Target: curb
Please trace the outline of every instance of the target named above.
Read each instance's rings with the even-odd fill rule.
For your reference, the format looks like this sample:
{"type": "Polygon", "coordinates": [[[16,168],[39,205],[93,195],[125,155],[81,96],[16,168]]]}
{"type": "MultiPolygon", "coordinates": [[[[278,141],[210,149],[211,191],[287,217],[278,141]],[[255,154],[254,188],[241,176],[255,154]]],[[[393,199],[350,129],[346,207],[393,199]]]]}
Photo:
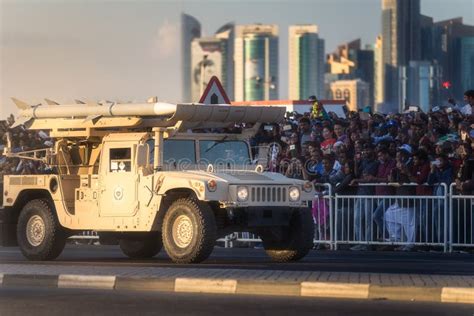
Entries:
{"type": "Polygon", "coordinates": [[[322,282],[293,282],[261,281],[230,279],[204,278],[158,278],[136,277],[125,277],[110,275],[74,275],[70,274],[50,275],[15,274],[0,274],[0,288],[17,287],[35,287],[89,289],[125,290],[140,291],[158,291],[189,293],[231,294],[254,295],[297,296],[305,297],[338,298],[384,300],[418,301],[433,302],[474,304],[474,287],[421,287],[411,286],[362,284],[356,283],[322,282]]]}
{"type": "Polygon", "coordinates": [[[76,275],[62,274],[58,276],[57,285],[58,288],[77,288],[100,289],[114,289],[116,278],[115,276],[105,276],[83,275],[76,275]]]}
{"type": "Polygon", "coordinates": [[[346,298],[363,299],[369,299],[370,285],[368,284],[359,284],[343,283],[321,282],[301,282],[301,296],[322,297],[346,298]]]}

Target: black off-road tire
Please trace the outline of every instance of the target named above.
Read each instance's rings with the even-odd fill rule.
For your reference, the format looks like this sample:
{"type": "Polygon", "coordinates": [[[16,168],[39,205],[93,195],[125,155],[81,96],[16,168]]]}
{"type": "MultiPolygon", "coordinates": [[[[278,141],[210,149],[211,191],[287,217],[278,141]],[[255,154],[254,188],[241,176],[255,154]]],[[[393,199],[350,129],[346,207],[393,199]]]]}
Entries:
{"type": "Polygon", "coordinates": [[[176,263],[198,263],[203,261],[209,257],[213,250],[217,237],[216,233],[217,231],[214,213],[208,205],[202,202],[189,198],[183,198],[177,200],[171,204],[165,215],[162,228],[163,245],[169,257],[176,263]],[[191,224],[191,235],[189,244],[180,245],[180,240],[175,240],[173,233],[173,226],[178,224],[177,220],[183,215],[190,220],[185,224],[191,224]]]}
{"type": "Polygon", "coordinates": [[[157,255],[162,248],[162,238],[160,233],[151,233],[143,236],[131,238],[121,239],[119,243],[120,248],[124,254],[130,258],[135,259],[144,259],[151,258],[157,255]]]}
{"type": "Polygon", "coordinates": [[[289,226],[280,227],[273,229],[262,229],[258,232],[263,242],[263,246],[267,254],[271,257],[273,261],[280,262],[286,262],[297,261],[301,259],[309,253],[313,246],[314,232],[314,225],[311,210],[306,208],[302,208],[294,211],[291,217],[289,226]]]}
{"type": "Polygon", "coordinates": [[[29,202],[22,209],[18,219],[17,228],[17,238],[18,244],[22,253],[27,259],[36,261],[47,260],[52,260],[58,257],[61,253],[65,246],[66,239],[66,235],[59,223],[55,214],[53,206],[46,200],[42,199],[37,199],[29,202]],[[44,225],[44,238],[36,244],[30,243],[27,236],[28,222],[34,218],[40,218],[44,225]]]}

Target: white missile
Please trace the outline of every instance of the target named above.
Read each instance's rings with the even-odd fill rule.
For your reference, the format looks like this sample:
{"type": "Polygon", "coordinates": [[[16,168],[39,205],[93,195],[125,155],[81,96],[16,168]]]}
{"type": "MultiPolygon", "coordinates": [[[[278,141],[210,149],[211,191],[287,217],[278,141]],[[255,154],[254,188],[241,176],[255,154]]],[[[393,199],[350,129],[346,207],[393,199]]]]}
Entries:
{"type": "Polygon", "coordinates": [[[186,122],[181,128],[212,128],[230,125],[235,122],[246,123],[269,122],[279,122],[283,119],[286,108],[282,107],[252,106],[239,106],[208,104],[173,104],[161,102],[151,103],[129,103],[125,104],[110,102],[87,104],[75,104],[59,105],[51,100],[47,100],[48,105],[37,105],[31,106],[17,99],[13,99],[19,110],[19,116],[13,127],[24,124],[33,129],[64,128],[73,128],[94,127],[101,128],[112,127],[116,124],[133,124],[142,126],[165,127],[173,126],[179,121],[186,122]],[[125,123],[121,118],[128,118],[125,123]]]}
{"type": "Polygon", "coordinates": [[[25,108],[23,105],[19,110],[19,116],[21,117],[38,119],[43,118],[84,118],[95,117],[138,116],[172,116],[176,111],[176,104],[159,102],[157,103],[148,103],[126,104],[109,103],[101,105],[88,105],[84,104],[62,105],[42,105],[25,108]]]}

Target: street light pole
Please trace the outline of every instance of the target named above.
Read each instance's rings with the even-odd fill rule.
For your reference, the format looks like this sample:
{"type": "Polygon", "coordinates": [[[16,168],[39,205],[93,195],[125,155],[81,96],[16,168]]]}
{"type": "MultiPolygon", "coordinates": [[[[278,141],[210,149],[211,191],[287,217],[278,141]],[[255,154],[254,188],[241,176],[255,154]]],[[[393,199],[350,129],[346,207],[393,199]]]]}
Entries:
{"type": "Polygon", "coordinates": [[[202,97],[204,90],[204,79],[205,69],[207,62],[206,63],[208,55],[204,55],[203,58],[202,62],[201,60],[200,73],[200,94],[202,97]]]}

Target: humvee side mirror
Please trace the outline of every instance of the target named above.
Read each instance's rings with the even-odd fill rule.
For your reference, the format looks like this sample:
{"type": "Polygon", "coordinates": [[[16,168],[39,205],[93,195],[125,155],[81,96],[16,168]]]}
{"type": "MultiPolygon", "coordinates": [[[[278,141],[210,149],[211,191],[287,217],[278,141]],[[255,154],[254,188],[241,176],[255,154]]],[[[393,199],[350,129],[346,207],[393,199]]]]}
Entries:
{"type": "Polygon", "coordinates": [[[147,167],[149,163],[149,151],[148,144],[141,144],[137,146],[136,163],[138,168],[139,167],[147,167]]]}

